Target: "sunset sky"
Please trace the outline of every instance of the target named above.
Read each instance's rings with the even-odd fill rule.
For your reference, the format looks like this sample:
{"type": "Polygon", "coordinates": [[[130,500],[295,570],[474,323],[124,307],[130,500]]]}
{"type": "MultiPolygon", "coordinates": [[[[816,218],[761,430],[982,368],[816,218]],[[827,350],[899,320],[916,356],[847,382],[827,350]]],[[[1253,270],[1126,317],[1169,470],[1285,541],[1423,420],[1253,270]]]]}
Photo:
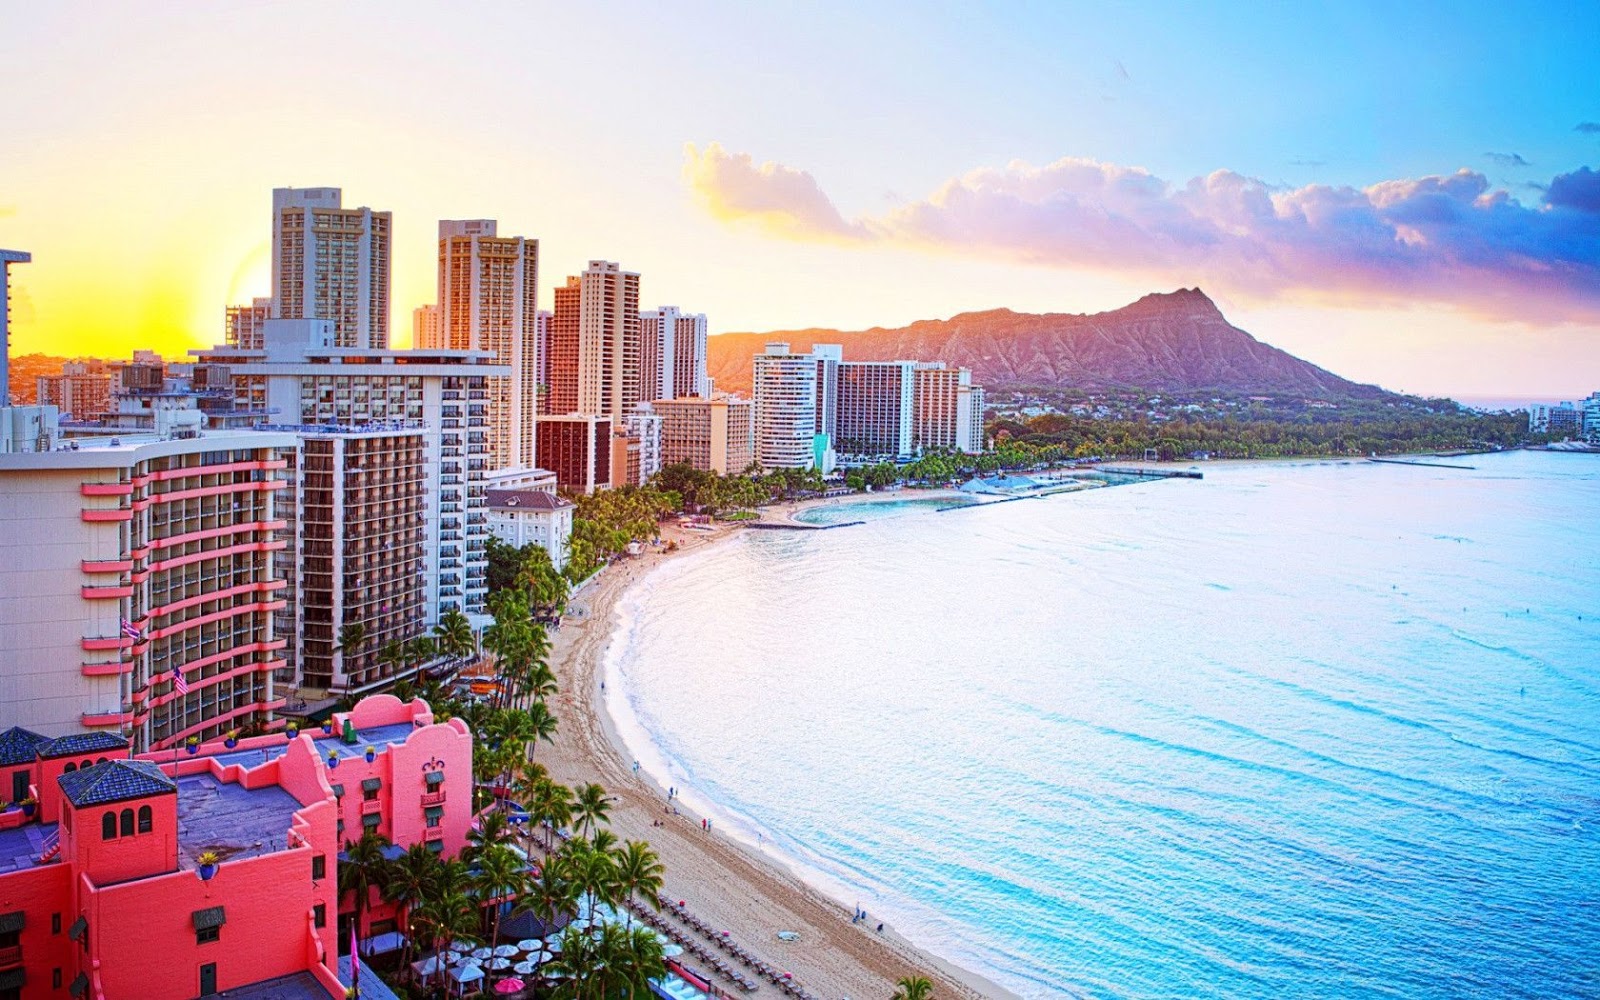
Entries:
{"type": "Polygon", "coordinates": [[[0,9],[0,247],[32,251],[35,263],[13,269],[14,352],[123,355],[143,346],[174,354],[220,340],[224,305],[267,294],[271,188],[339,185],[346,201],[395,213],[394,333],[408,343],[411,307],[434,300],[434,229],[439,218],[498,218],[501,233],[541,239],[541,294],[596,257],[642,272],[642,301],[708,312],[713,332],[806,326],[871,327],[1002,306],[1028,311],[1089,312],[1118,307],[1149,291],[1201,285],[1244,330],[1346,376],[1420,394],[1571,397],[1600,387],[1600,5],[915,3],[470,5],[465,11],[425,4],[8,4],[0,9]]]}

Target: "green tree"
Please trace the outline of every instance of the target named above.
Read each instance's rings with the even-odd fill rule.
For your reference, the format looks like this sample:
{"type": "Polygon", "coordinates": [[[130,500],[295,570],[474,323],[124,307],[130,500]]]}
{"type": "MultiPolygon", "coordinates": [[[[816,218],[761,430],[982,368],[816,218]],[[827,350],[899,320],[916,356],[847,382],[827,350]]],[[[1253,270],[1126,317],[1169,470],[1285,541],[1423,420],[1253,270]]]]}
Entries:
{"type": "Polygon", "coordinates": [[[592,834],[599,825],[607,822],[610,803],[604,788],[596,783],[589,783],[580,787],[576,792],[573,810],[576,828],[580,834],[592,834]]]}
{"type": "Polygon", "coordinates": [[[917,976],[915,977],[902,977],[897,980],[897,989],[892,1000],[932,1000],[933,994],[933,984],[925,977],[917,976]]]}
{"type": "MultiPolygon", "coordinates": [[[[659,894],[665,869],[648,843],[629,839],[612,855],[617,882],[626,899],[631,901],[642,898],[646,904],[655,909],[660,910],[659,894]]],[[[632,924],[630,911],[629,924],[632,924]]]]}
{"type": "Polygon", "coordinates": [[[337,871],[340,894],[352,893],[355,925],[359,931],[370,902],[371,891],[384,885],[388,879],[389,863],[383,853],[390,845],[390,841],[380,834],[367,830],[359,841],[346,843],[344,858],[339,860],[337,871]]]}

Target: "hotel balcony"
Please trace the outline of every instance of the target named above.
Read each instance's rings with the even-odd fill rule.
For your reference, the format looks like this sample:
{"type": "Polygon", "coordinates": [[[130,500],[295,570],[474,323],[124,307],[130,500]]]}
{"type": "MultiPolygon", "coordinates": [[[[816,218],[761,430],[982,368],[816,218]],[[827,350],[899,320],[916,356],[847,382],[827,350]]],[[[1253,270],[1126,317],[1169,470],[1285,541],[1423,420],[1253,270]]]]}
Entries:
{"type": "Polygon", "coordinates": [[[440,806],[446,802],[446,791],[442,789],[438,791],[422,794],[421,799],[421,805],[424,807],[440,806]]]}
{"type": "Polygon", "coordinates": [[[19,967],[23,964],[22,959],[22,949],[20,945],[10,946],[11,947],[0,948],[0,970],[7,970],[19,967]]]}
{"type": "Polygon", "coordinates": [[[381,814],[383,804],[381,799],[374,799],[372,800],[364,800],[361,805],[361,812],[363,816],[370,815],[381,814]]]}

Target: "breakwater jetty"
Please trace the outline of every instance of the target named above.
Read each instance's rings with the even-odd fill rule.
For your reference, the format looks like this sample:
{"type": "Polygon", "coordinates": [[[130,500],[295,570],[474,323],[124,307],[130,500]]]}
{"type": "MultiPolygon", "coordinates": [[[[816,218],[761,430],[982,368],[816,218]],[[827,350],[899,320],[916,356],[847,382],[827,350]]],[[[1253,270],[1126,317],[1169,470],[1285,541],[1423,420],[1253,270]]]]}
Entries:
{"type": "Polygon", "coordinates": [[[1417,459],[1395,458],[1382,458],[1372,457],[1367,461],[1378,464],[1406,465],[1410,466],[1451,469],[1468,471],[1475,470],[1476,466],[1455,464],[1417,459]]]}
{"type": "Polygon", "coordinates": [[[756,521],[746,522],[744,526],[748,529],[763,530],[777,530],[816,531],[842,528],[864,524],[862,520],[853,521],[831,524],[810,524],[787,521],[756,521]]]}

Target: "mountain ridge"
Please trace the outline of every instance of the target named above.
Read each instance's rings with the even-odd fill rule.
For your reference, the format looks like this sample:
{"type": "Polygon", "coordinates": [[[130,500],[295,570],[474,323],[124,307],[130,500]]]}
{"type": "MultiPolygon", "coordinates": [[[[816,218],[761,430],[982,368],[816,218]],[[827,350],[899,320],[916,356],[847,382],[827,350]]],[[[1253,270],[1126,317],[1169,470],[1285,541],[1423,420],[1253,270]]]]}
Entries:
{"type": "Polygon", "coordinates": [[[957,314],[946,320],[919,320],[900,328],[875,327],[858,331],[812,328],[755,333],[722,333],[709,338],[708,371],[720,391],[749,392],[751,359],[767,342],[786,341],[802,353],[816,343],[842,343],[846,360],[936,360],[972,369],[974,381],[994,390],[1038,389],[1141,390],[1164,392],[1290,393],[1317,398],[1384,398],[1395,394],[1343,378],[1262,341],[1230,323],[1199,287],[1150,293],[1125,306],[1102,313],[1020,313],[1004,307],[957,314]]]}

